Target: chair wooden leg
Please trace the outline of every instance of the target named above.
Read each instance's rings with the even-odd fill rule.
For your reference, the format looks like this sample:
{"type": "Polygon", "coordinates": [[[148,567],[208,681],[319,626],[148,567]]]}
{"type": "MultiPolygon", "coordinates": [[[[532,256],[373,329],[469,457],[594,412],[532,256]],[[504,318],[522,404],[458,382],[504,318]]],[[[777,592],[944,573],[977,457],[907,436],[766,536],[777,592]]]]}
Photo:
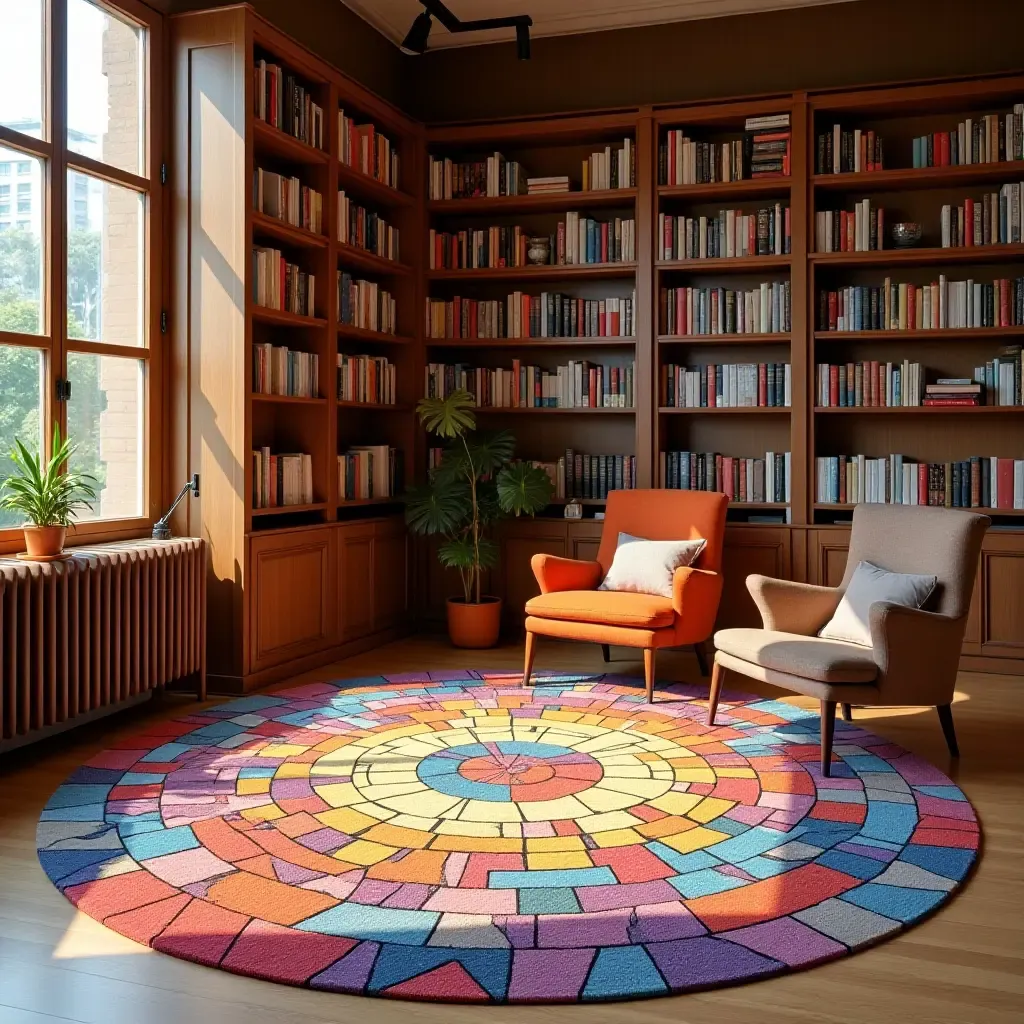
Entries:
{"type": "Polygon", "coordinates": [[[959,757],[959,752],[952,713],[951,704],[937,706],[937,712],[950,755],[953,757],[959,757]]]}
{"type": "Polygon", "coordinates": [[[654,703],[654,691],[655,673],[656,651],[652,647],[651,649],[644,649],[644,665],[646,692],[648,703],[654,703]]]}
{"type": "Polygon", "coordinates": [[[831,761],[836,709],[836,701],[820,700],[820,717],[821,771],[823,777],[830,777],[831,761]]]}
{"type": "Polygon", "coordinates": [[[525,686],[529,685],[531,676],[535,652],[535,634],[527,630],[525,641],[525,654],[524,673],[522,683],[525,686]]]}
{"type": "Polygon", "coordinates": [[[611,659],[611,654],[610,645],[606,644],[602,644],[601,647],[604,663],[610,663],[611,659]]]}
{"type": "Polygon", "coordinates": [[[843,720],[849,722],[853,721],[853,712],[852,705],[848,703],[842,703],[841,706],[843,720]]]}
{"type": "Polygon", "coordinates": [[[722,686],[725,678],[726,671],[716,659],[714,663],[710,690],[708,712],[708,726],[714,726],[722,686]]]}
{"type": "Polygon", "coordinates": [[[708,669],[705,644],[702,642],[693,645],[694,652],[697,660],[700,672],[702,677],[708,677],[708,669]]]}

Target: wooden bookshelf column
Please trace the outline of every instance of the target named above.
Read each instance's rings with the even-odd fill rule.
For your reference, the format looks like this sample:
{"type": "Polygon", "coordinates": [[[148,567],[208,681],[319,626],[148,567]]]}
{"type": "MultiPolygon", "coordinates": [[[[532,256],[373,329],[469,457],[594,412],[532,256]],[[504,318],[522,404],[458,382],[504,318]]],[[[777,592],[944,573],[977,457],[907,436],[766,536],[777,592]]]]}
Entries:
{"type": "Polygon", "coordinates": [[[175,63],[174,290],[175,438],[187,439],[174,461],[202,474],[202,497],[191,508],[190,529],[210,541],[209,660],[211,679],[219,689],[242,691],[400,635],[407,608],[406,536],[393,491],[361,501],[345,501],[339,487],[338,457],[353,446],[381,445],[401,454],[397,463],[411,472],[415,439],[410,412],[414,383],[421,376],[417,338],[422,144],[419,126],[313,56],[244,7],[179,16],[172,21],[175,63]],[[385,356],[397,367],[395,404],[339,401],[338,354],[385,356]],[[391,293],[398,321],[382,330],[377,319],[342,321],[338,279],[341,271],[391,293]],[[396,229],[403,245],[383,250],[364,226],[379,219],[396,229]],[[391,147],[401,165],[399,187],[380,180],[381,155],[391,147]],[[357,156],[342,160],[340,111],[350,118],[357,156]],[[342,193],[361,209],[344,235],[339,221],[342,193]],[[358,159],[364,140],[370,163],[358,159]]]}

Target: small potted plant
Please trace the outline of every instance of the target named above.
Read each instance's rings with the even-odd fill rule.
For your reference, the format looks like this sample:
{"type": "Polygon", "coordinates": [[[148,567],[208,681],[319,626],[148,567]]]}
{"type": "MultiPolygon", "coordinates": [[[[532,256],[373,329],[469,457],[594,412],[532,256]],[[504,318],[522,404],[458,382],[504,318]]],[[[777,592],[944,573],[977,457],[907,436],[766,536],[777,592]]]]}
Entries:
{"type": "Polygon", "coordinates": [[[68,470],[67,464],[75,449],[69,439],[62,439],[59,426],[54,424],[51,458],[44,466],[42,452],[34,454],[17,438],[9,456],[15,471],[0,484],[0,509],[22,513],[27,520],[23,527],[27,558],[38,560],[55,560],[61,557],[68,527],[79,509],[92,507],[90,502],[96,499],[93,476],[68,470]]]}
{"type": "Polygon", "coordinates": [[[536,514],[551,501],[554,485],[544,469],[513,459],[515,440],[509,432],[477,434],[473,397],[465,390],[456,390],[445,398],[425,398],[418,403],[417,412],[424,427],[447,443],[442,457],[425,486],[413,489],[407,497],[406,521],[413,532],[424,535],[439,535],[445,538],[438,551],[441,565],[459,570],[464,596],[447,600],[448,632],[453,645],[481,649],[496,644],[500,630],[501,600],[481,593],[482,571],[497,564],[498,546],[487,534],[489,526],[504,517],[536,514]]]}

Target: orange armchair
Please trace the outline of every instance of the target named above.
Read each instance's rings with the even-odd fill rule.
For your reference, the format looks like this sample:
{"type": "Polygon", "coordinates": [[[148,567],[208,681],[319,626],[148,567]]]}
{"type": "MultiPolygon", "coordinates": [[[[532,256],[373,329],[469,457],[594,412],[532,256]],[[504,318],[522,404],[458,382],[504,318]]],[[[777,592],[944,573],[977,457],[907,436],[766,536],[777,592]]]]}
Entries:
{"type": "Polygon", "coordinates": [[[648,702],[653,700],[656,649],[693,645],[703,674],[708,672],[702,645],[712,634],[722,591],[721,569],[727,499],[721,492],[661,490],[613,490],[609,495],[597,561],[584,561],[543,554],[534,555],[531,564],[542,593],[526,603],[526,643],[524,684],[530,682],[536,635],[601,644],[605,660],[610,660],[610,644],[643,648],[648,702]],[[701,537],[707,542],[693,566],[675,570],[672,597],[597,590],[612,562],[620,531],[651,540],[683,540],[701,537]]]}

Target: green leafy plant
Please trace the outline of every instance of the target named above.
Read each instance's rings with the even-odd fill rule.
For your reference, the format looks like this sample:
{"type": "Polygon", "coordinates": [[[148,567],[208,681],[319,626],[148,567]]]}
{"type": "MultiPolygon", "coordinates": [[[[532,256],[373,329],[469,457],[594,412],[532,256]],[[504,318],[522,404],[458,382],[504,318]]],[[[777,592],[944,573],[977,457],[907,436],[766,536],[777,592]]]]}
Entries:
{"type": "Polygon", "coordinates": [[[550,502],[554,488],[546,471],[528,463],[514,460],[515,440],[510,432],[477,433],[473,398],[466,390],[456,390],[445,398],[424,398],[418,403],[417,413],[423,426],[445,442],[444,454],[425,485],[413,489],[407,496],[406,521],[413,532],[425,535],[442,535],[445,539],[438,551],[442,565],[459,570],[466,603],[481,603],[481,572],[496,565],[499,548],[487,534],[489,526],[505,517],[536,514],[550,502]]]}
{"type": "Polygon", "coordinates": [[[0,484],[0,509],[21,513],[30,524],[42,527],[57,526],[67,528],[80,509],[92,507],[90,502],[96,499],[95,478],[88,474],[78,473],[67,468],[68,462],[75,449],[69,438],[62,439],[59,426],[55,423],[50,460],[44,465],[42,452],[32,453],[19,438],[8,455],[16,470],[0,484]]]}

